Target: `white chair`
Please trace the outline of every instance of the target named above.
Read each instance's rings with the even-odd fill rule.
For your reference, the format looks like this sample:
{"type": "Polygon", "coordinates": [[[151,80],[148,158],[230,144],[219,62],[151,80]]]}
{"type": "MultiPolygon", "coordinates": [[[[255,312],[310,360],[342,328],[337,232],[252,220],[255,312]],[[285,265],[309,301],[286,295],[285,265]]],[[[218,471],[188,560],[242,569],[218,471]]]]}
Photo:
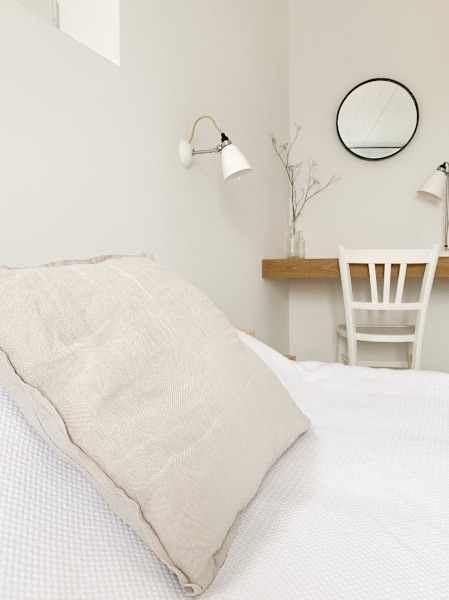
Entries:
{"type": "MultiPolygon", "coordinates": [[[[337,325],[338,343],[338,360],[350,365],[357,365],[379,367],[420,369],[424,330],[428,304],[438,259],[439,246],[435,245],[432,249],[366,250],[350,250],[342,246],[338,246],[338,254],[343,296],[346,325],[337,325]],[[358,342],[391,343],[407,344],[406,360],[358,360],[358,342]],[[417,301],[407,301],[403,300],[407,269],[408,265],[426,265],[417,301]],[[353,281],[350,270],[350,264],[367,265],[369,277],[369,299],[355,300],[353,281]],[[391,324],[391,314],[404,318],[404,310],[411,316],[415,315],[413,324],[391,324]],[[370,322],[366,324],[359,324],[356,318],[357,311],[369,311],[370,322]],[[383,277],[383,288],[379,297],[377,277],[383,277]],[[392,284],[392,265],[399,265],[393,268],[394,275],[398,274],[397,285],[392,284]],[[347,354],[343,353],[346,345],[347,354]]],[[[416,270],[414,276],[416,282],[416,270]]]]}

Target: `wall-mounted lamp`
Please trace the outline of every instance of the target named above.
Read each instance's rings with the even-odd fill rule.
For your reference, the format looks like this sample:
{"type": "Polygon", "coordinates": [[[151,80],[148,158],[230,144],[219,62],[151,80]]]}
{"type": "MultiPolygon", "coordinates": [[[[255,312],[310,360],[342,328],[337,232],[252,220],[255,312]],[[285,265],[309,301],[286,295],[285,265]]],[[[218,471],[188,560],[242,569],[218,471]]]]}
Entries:
{"type": "Polygon", "coordinates": [[[185,168],[189,168],[193,162],[194,156],[198,154],[215,153],[221,153],[222,163],[223,177],[225,181],[234,181],[239,179],[244,175],[252,171],[252,167],[241,152],[228,138],[217,125],[215,121],[208,114],[200,117],[194,122],[189,140],[184,139],[180,142],[179,151],[181,161],[185,168]],[[221,135],[221,143],[214,148],[203,150],[194,150],[191,144],[197,123],[204,118],[210,119],[215,127],[221,135]]]}
{"type": "Polygon", "coordinates": [[[448,252],[448,209],[449,167],[449,163],[445,162],[437,168],[437,169],[425,182],[419,189],[418,192],[424,193],[440,200],[444,200],[444,250],[448,252]]]}

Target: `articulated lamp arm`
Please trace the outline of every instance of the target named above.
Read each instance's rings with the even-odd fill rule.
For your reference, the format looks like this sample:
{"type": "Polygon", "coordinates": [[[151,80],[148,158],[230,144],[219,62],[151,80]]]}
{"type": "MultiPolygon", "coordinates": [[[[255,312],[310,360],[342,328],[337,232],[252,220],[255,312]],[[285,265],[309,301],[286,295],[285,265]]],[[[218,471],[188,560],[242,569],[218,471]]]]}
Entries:
{"type": "Polygon", "coordinates": [[[188,168],[192,165],[195,155],[213,153],[218,154],[222,153],[222,160],[223,178],[227,181],[233,181],[238,179],[245,174],[252,171],[252,167],[242,153],[235,147],[227,136],[218,126],[213,118],[208,115],[203,115],[194,122],[189,140],[182,140],[179,147],[179,152],[181,161],[184,167],[188,168]],[[212,149],[199,150],[195,150],[191,144],[197,124],[201,119],[209,119],[217,130],[221,135],[221,143],[212,149]]]}

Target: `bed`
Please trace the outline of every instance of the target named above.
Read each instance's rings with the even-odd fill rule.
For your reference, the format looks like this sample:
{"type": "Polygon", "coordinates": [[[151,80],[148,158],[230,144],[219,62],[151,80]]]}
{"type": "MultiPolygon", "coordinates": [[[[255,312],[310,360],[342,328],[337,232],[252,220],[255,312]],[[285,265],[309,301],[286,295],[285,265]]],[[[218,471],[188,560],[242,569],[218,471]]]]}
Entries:
{"type": "MultiPolygon", "coordinates": [[[[243,512],[239,531],[217,576],[201,597],[205,600],[376,600],[380,599],[445,600],[449,597],[449,485],[448,481],[449,375],[433,372],[379,370],[313,362],[294,363],[254,338],[239,332],[240,339],[262,358],[312,421],[312,427],[285,452],[264,479],[257,494],[243,512]]],[[[7,600],[169,600],[186,597],[176,577],[111,510],[93,486],[74,468],[60,460],[31,428],[6,390],[0,389],[0,598],[7,600]]]]}

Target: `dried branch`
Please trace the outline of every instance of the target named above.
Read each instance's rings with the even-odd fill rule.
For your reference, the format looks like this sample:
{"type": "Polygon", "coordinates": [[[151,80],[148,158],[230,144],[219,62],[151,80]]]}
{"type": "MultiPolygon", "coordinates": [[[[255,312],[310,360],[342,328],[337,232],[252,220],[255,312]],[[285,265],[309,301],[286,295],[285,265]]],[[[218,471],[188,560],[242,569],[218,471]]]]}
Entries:
{"type": "Polygon", "coordinates": [[[341,179],[341,175],[332,174],[328,181],[323,185],[316,179],[315,174],[318,163],[309,157],[308,164],[308,174],[306,186],[301,188],[299,199],[296,188],[296,182],[300,177],[303,165],[302,161],[293,165],[290,161],[290,156],[292,149],[298,138],[302,126],[295,124],[295,134],[292,141],[290,136],[288,142],[279,145],[273,132],[270,135],[272,144],[286,172],[289,183],[290,193],[290,205],[293,225],[295,226],[297,221],[307,202],[319,193],[323,191],[328,187],[341,179]]]}

